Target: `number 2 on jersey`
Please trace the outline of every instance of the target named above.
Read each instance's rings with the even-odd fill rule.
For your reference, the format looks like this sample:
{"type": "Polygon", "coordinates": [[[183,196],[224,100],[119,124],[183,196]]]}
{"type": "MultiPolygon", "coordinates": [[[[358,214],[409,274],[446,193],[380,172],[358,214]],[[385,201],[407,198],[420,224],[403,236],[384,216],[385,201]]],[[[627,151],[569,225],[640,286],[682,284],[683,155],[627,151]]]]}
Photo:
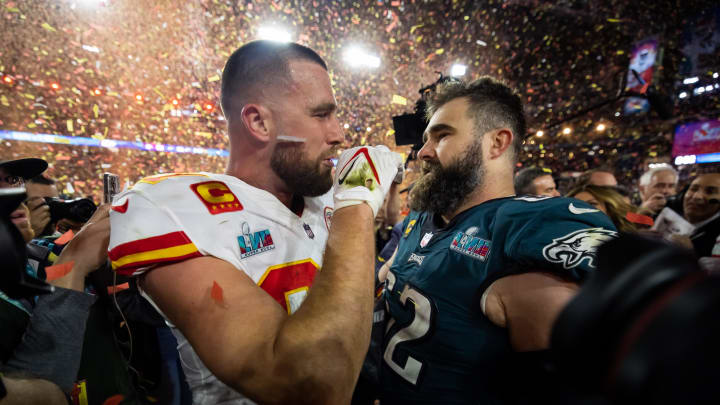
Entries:
{"type": "MultiPolygon", "coordinates": [[[[411,305],[414,305],[413,317],[409,325],[396,331],[389,339],[383,355],[384,360],[390,368],[403,378],[412,384],[416,385],[422,370],[424,366],[422,362],[408,355],[406,360],[404,366],[395,361],[392,356],[397,352],[401,352],[404,345],[422,338],[429,333],[434,322],[434,317],[433,304],[430,299],[408,284],[405,284],[400,297],[400,302],[406,310],[411,310],[411,305]]],[[[388,271],[388,279],[387,290],[391,292],[395,283],[395,275],[388,271]]],[[[392,318],[388,326],[388,330],[392,329],[393,321],[392,318]]]]}

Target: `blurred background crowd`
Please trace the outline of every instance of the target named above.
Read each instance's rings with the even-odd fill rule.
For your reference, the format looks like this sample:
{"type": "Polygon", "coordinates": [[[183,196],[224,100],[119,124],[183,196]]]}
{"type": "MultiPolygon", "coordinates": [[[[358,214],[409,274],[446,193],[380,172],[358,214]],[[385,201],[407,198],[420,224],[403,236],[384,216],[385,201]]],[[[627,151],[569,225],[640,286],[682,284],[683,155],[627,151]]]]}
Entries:
{"type": "MultiPolygon", "coordinates": [[[[107,170],[119,174],[124,182],[159,172],[222,171],[226,163],[221,151],[227,146],[218,98],[221,70],[225,59],[239,44],[261,37],[293,40],[311,46],[329,61],[347,145],[384,144],[395,147],[393,116],[412,111],[420,89],[451,73],[468,79],[486,74],[505,80],[522,94],[530,127],[521,166],[545,166],[564,179],[601,165],[613,167],[620,184],[631,187],[650,162],[674,163],[672,152],[673,135],[678,124],[716,118],[719,100],[718,11],[711,1],[589,1],[491,0],[480,2],[452,1],[233,1],[151,2],[140,0],[8,1],[1,1],[0,29],[6,33],[0,53],[0,122],[6,159],[29,156],[44,158],[51,165],[47,175],[59,181],[61,193],[99,197],[99,174],[107,170]],[[652,107],[633,105],[625,109],[627,99],[612,101],[634,80],[628,72],[633,54],[645,57],[636,68],[650,70],[648,88],[656,94],[652,107]],[[129,148],[117,142],[137,143],[129,148]]],[[[682,179],[714,168],[713,163],[683,168],[682,179]]],[[[396,149],[408,154],[408,146],[396,149]]]]}

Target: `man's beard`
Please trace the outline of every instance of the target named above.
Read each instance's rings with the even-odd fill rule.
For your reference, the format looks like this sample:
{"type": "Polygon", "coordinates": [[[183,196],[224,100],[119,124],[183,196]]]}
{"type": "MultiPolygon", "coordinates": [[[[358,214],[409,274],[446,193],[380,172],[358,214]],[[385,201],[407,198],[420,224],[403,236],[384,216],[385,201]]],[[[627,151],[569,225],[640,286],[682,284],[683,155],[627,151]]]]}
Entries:
{"type": "Polygon", "coordinates": [[[308,159],[303,152],[303,146],[291,143],[281,143],[276,146],[271,158],[271,168],[285,183],[289,189],[294,194],[311,197],[323,195],[328,192],[332,186],[332,178],[330,168],[321,164],[325,157],[321,156],[315,161],[308,159]]]}
{"type": "Polygon", "coordinates": [[[483,165],[481,140],[476,140],[465,153],[454,160],[445,169],[438,162],[423,162],[423,175],[415,183],[410,193],[410,208],[416,211],[428,211],[438,214],[449,214],[455,212],[467,199],[476,188],[484,183],[485,177],[485,169],[483,165]]]}

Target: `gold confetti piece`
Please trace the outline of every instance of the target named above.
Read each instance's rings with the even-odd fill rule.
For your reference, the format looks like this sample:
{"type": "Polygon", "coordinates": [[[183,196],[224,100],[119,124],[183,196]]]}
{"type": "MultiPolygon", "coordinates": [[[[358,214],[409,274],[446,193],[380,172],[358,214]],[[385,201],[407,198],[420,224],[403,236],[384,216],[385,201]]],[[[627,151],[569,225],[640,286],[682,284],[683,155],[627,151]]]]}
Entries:
{"type": "Polygon", "coordinates": [[[394,94],[391,101],[393,104],[406,105],[407,105],[407,99],[399,95],[394,94]]]}
{"type": "Polygon", "coordinates": [[[220,81],[218,80],[220,80],[220,76],[218,75],[214,75],[208,78],[209,83],[210,82],[220,81]]]}
{"type": "Polygon", "coordinates": [[[50,32],[57,32],[57,30],[47,23],[46,22],[41,24],[41,27],[50,32]]]}
{"type": "Polygon", "coordinates": [[[74,132],[73,125],[73,121],[71,120],[67,120],[66,122],[67,128],[70,133],[74,132]]]}

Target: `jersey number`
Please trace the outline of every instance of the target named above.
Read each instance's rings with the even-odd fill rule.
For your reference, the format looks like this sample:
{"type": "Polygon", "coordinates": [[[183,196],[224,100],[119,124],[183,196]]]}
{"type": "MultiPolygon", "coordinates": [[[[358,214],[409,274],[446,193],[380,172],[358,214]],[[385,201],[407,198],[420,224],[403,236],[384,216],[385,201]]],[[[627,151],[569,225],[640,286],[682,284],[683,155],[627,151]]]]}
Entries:
{"type": "Polygon", "coordinates": [[[287,263],[269,267],[258,283],[258,285],[270,295],[290,314],[297,310],[305,298],[312,282],[319,267],[312,259],[308,259],[299,261],[287,263]]]}
{"type": "MultiPolygon", "coordinates": [[[[400,297],[400,302],[406,310],[414,306],[413,317],[409,325],[396,331],[389,339],[383,355],[385,361],[390,368],[403,378],[412,384],[416,386],[423,367],[423,363],[416,359],[408,355],[403,366],[393,358],[396,352],[402,352],[403,346],[413,341],[416,341],[426,336],[430,331],[434,321],[433,303],[430,299],[411,286],[407,284],[404,287],[400,297]]],[[[390,293],[395,283],[395,275],[388,271],[388,280],[387,288],[390,293]]],[[[394,321],[392,318],[388,324],[388,331],[392,326],[394,321]]]]}

